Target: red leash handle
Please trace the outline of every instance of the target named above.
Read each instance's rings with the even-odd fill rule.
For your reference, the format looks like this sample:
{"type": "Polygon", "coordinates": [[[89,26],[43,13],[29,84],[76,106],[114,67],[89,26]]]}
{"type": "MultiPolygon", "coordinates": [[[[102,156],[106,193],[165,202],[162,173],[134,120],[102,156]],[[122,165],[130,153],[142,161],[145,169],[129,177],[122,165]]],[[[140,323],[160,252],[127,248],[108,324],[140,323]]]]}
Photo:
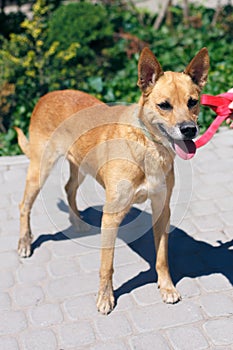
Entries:
{"type": "Polygon", "coordinates": [[[231,92],[226,92],[228,93],[223,93],[216,96],[208,95],[203,94],[201,97],[201,104],[209,107],[214,110],[217,115],[217,116],[206,131],[199,139],[195,141],[196,148],[199,148],[203,146],[208,142],[209,142],[223,121],[230,117],[230,116],[233,112],[233,108],[229,108],[229,104],[233,101],[233,93],[231,92]]]}

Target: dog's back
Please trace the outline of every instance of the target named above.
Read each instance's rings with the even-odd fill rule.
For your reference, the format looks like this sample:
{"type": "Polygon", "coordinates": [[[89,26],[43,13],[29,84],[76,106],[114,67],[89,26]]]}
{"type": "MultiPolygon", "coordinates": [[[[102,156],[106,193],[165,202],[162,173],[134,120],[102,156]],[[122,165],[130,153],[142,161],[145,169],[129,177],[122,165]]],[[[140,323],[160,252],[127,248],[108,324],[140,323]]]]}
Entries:
{"type": "Polygon", "coordinates": [[[37,152],[37,144],[44,144],[63,121],[75,113],[83,109],[102,104],[102,102],[87,93],[76,90],[59,90],[57,91],[50,92],[40,98],[32,113],[29,129],[30,141],[28,141],[21,129],[15,128],[18,135],[18,142],[23,152],[30,158],[34,148],[37,152]]]}

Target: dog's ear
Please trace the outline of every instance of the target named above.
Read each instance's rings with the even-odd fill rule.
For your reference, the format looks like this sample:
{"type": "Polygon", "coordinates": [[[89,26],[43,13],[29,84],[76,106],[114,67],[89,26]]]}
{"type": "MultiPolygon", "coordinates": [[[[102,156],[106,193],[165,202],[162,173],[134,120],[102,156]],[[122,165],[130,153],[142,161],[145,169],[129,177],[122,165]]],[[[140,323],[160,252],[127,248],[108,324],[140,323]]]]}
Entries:
{"type": "Polygon", "coordinates": [[[142,52],[139,59],[138,68],[138,82],[137,84],[144,93],[149,87],[153,87],[156,82],[158,79],[163,73],[162,67],[161,66],[154,55],[149,48],[145,47],[142,52]]]}
{"type": "Polygon", "coordinates": [[[205,85],[207,81],[208,72],[209,68],[209,57],[207,48],[202,48],[196,55],[189,64],[184,71],[184,73],[188,74],[196,85],[198,85],[201,90],[205,85]]]}

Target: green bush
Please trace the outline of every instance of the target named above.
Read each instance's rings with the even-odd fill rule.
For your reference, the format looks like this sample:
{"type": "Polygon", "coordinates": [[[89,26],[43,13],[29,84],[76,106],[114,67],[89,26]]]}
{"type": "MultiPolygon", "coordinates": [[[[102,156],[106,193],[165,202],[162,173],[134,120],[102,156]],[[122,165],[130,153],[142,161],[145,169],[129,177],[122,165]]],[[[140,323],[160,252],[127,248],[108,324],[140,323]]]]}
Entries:
{"type": "MultiPolygon", "coordinates": [[[[34,106],[39,97],[49,91],[59,89],[72,88],[86,91],[107,102],[136,102],[140,94],[137,84],[137,65],[140,51],[145,44],[150,46],[165,70],[182,71],[199,49],[205,46],[209,49],[211,60],[211,66],[208,83],[204,91],[205,93],[216,94],[223,92],[232,87],[233,55],[232,36],[233,22],[232,7],[225,7],[219,17],[215,27],[211,26],[214,11],[200,6],[190,6],[190,15],[196,22],[185,23],[182,10],[178,7],[170,7],[172,19],[169,25],[164,21],[158,31],[153,28],[155,16],[147,12],[132,7],[131,2],[119,1],[111,3],[115,5],[95,5],[87,1],[63,5],[52,11],[45,0],[37,0],[33,7],[33,18],[24,20],[21,25],[20,34],[11,34],[8,39],[0,38],[0,155],[16,154],[20,152],[16,142],[16,136],[12,126],[17,125],[27,132],[31,113],[34,106]]],[[[200,121],[202,131],[208,126],[213,117],[213,113],[207,108],[201,108],[200,121]]]]}
{"type": "Polygon", "coordinates": [[[60,6],[52,15],[48,23],[48,30],[46,43],[50,45],[55,41],[59,41],[59,50],[65,50],[69,47],[71,43],[76,42],[80,43],[80,49],[77,54],[76,59],[82,58],[84,61],[95,57],[96,53],[100,53],[103,48],[112,44],[113,27],[108,17],[106,9],[100,5],[95,5],[85,2],[79,3],[71,3],[67,5],[60,6]]]}
{"type": "Polygon", "coordinates": [[[23,32],[23,31],[20,25],[25,18],[25,16],[22,12],[19,12],[15,13],[4,14],[6,13],[0,13],[0,32],[4,37],[9,39],[11,33],[19,33],[23,32]]]}

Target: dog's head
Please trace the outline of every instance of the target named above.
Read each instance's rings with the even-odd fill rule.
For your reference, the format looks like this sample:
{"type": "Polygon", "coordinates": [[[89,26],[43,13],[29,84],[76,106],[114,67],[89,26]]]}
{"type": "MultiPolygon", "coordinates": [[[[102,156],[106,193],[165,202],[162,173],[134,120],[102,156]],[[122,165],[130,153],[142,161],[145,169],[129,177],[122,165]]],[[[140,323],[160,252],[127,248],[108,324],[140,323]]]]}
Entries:
{"type": "Polygon", "coordinates": [[[206,84],[209,66],[209,59],[208,52],[206,48],[201,49],[182,73],[169,71],[164,72],[160,64],[152,52],[148,48],[144,48],[139,59],[138,70],[138,85],[142,92],[142,96],[140,102],[149,111],[147,120],[145,120],[150,131],[156,133],[159,129],[162,135],[167,138],[170,143],[177,154],[186,159],[195,151],[195,146],[192,140],[198,135],[198,130],[197,121],[199,110],[199,98],[201,90],[206,84]]]}

